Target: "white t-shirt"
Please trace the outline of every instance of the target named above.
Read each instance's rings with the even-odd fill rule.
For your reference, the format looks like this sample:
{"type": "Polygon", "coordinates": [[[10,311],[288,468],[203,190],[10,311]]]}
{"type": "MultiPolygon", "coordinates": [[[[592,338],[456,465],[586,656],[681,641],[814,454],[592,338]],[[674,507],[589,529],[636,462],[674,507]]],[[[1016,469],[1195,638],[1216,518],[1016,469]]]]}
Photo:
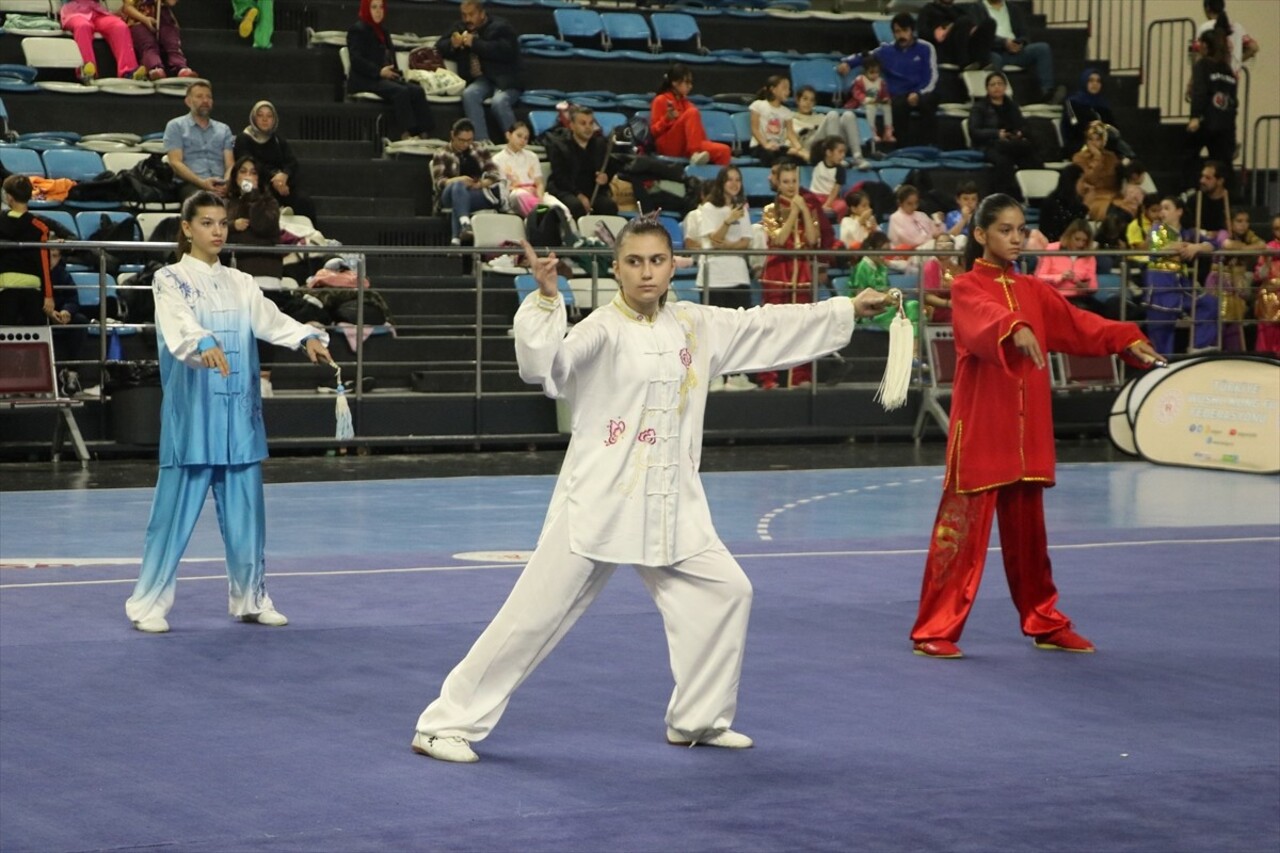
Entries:
{"type": "Polygon", "coordinates": [[[748,109],[759,117],[758,126],[758,139],[768,143],[773,143],[784,147],[787,143],[787,123],[792,119],[792,111],[784,105],[771,105],[768,101],[761,99],[751,103],[748,109]]]}
{"type": "MultiPolygon", "coordinates": [[[[1242,67],[1244,47],[1244,41],[1248,36],[1246,30],[1237,22],[1232,21],[1231,30],[1228,38],[1229,60],[1233,71],[1238,73],[1242,67]]],[[[1212,20],[1207,20],[1201,24],[1197,32],[1197,39],[1215,27],[1216,22],[1212,20]]]]}
{"type": "Polygon", "coordinates": [[[852,216],[846,216],[841,220],[839,240],[848,247],[860,246],[872,232],[872,229],[867,228],[859,218],[852,216]]]}
{"type": "Polygon", "coordinates": [[[824,161],[814,164],[809,190],[825,199],[836,185],[837,167],[833,166],[827,166],[824,161]]]}
{"type": "MultiPolygon", "coordinates": [[[[747,262],[743,256],[725,256],[701,256],[699,281],[705,281],[710,288],[722,288],[751,283],[751,278],[747,262]]],[[[703,248],[712,249],[709,236],[718,231],[732,209],[727,206],[719,207],[705,201],[696,211],[699,225],[698,236],[703,248]]],[[[749,216],[745,215],[729,225],[724,238],[726,242],[752,238],[752,229],[749,216]]]]}
{"type": "Polygon", "coordinates": [[[526,148],[518,153],[505,146],[501,151],[494,155],[493,159],[503,179],[505,179],[511,189],[522,188],[531,189],[542,177],[541,165],[536,155],[526,148]]]}

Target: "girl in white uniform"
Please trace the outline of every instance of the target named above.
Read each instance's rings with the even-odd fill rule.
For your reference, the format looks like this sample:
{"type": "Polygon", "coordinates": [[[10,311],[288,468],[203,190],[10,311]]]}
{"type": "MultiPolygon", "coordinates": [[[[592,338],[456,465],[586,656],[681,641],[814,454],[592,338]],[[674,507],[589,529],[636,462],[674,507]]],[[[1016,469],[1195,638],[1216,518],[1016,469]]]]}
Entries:
{"type": "Polygon", "coordinates": [[[285,316],[262,292],[252,276],[220,265],[218,256],[227,235],[227,212],[221,199],[205,191],[189,197],[183,205],[178,262],[158,270],[153,282],[160,367],[163,392],[159,473],[144,545],[140,578],[125,606],[127,616],[139,631],[162,634],[170,629],[166,617],[174,602],[177,567],[209,493],[213,491],[226,552],[230,615],[242,621],[277,626],[288,624],[265,591],[265,515],[260,461],[267,457],[256,340],[306,351],[311,361],[329,360],[327,333],[285,316]]]}
{"type": "Polygon", "coordinates": [[[584,612],[621,562],[633,564],[663,615],[675,685],[666,714],[666,738],[672,744],[749,748],[752,739],[732,730],[752,592],[750,582],[716,534],[698,473],[708,380],[720,375],[801,364],[845,346],[851,337],[855,317],[881,313],[885,297],[872,291],[813,305],[765,306],[744,311],[666,300],[674,267],[671,239],[661,224],[637,219],[623,229],[617,243],[614,270],[621,292],[568,332],[563,300],[558,291],[555,254],[540,260],[526,244],[526,258],[540,286],[518,309],[514,325],[520,376],[572,405],[572,437],[537,548],[500,612],[445,681],[439,697],[419,716],[413,750],[446,761],[478,761],[469,743],[488,737],[514,692],[584,612]]]}

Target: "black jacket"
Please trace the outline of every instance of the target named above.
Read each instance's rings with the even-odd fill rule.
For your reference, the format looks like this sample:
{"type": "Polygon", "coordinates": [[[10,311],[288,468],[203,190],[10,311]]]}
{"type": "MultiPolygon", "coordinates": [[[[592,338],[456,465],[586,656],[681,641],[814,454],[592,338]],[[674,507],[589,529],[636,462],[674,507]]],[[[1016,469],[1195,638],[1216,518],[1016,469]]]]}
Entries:
{"type": "Polygon", "coordinates": [[[949,6],[935,1],[921,8],[917,15],[916,31],[919,38],[936,44],[934,37],[934,30],[939,27],[953,25],[962,20],[967,21],[969,26],[975,25],[978,21],[977,13],[967,4],[954,3],[949,6]]]}
{"type": "Polygon", "coordinates": [[[274,134],[264,143],[257,142],[247,133],[242,131],[235,139],[233,153],[234,159],[238,161],[245,156],[252,157],[262,173],[260,179],[264,185],[278,172],[284,172],[289,179],[291,187],[296,185],[296,176],[298,172],[298,161],[287,141],[278,132],[274,134]]]}
{"type": "MultiPolygon", "coordinates": [[[[560,132],[552,135],[547,144],[547,155],[551,166],[546,188],[554,195],[570,195],[581,194],[590,197],[595,187],[595,174],[602,169],[611,176],[618,172],[611,156],[605,165],[608,144],[602,135],[597,134],[591,138],[585,148],[579,145],[570,132],[560,132]]],[[[600,187],[599,193],[608,195],[611,187],[607,184],[600,187]]]]}
{"type": "MultiPolygon", "coordinates": [[[[1012,0],[1005,0],[1005,6],[1009,9],[1010,22],[1016,40],[1029,41],[1026,13],[1023,4],[1012,0]]],[[[976,23],[980,24],[992,18],[984,2],[979,1],[966,5],[965,9],[972,15],[976,23]]],[[[1000,45],[998,36],[996,40],[1000,45]]]]}
{"type": "Polygon", "coordinates": [[[491,81],[496,88],[502,90],[520,88],[521,64],[520,44],[517,33],[503,18],[487,17],[485,23],[477,30],[471,47],[454,48],[450,42],[451,34],[464,31],[467,27],[459,21],[449,33],[437,40],[435,48],[443,57],[456,62],[458,74],[469,84],[472,80],[470,65],[472,52],[480,58],[482,76],[491,81]]]}
{"type": "Polygon", "coordinates": [[[1234,133],[1238,100],[1238,83],[1229,65],[1200,58],[1194,65],[1192,76],[1192,94],[1191,115],[1200,120],[1203,129],[1212,133],[1234,133]]]}
{"type": "Polygon", "coordinates": [[[376,88],[382,80],[380,73],[383,67],[396,64],[394,52],[389,43],[385,43],[379,39],[375,31],[363,21],[358,21],[348,30],[347,40],[351,69],[347,84],[348,92],[370,91],[376,88]]]}
{"type": "Polygon", "coordinates": [[[1002,106],[998,108],[989,98],[981,98],[973,104],[969,119],[969,132],[971,143],[975,149],[985,148],[997,142],[1000,130],[1025,132],[1025,120],[1018,105],[1007,95],[1002,106]]]}
{"type": "MultiPolygon", "coordinates": [[[[274,197],[269,193],[254,191],[229,200],[227,205],[228,227],[227,243],[232,246],[250,245],[265,246],[279,246],[280,228],[280,208],[274,197]],[[240,218],[248,219],[249,225],[245,231],[236,230],[233,223],[240,218]]],[[[281,277],[283,272],[283,254],[259,254],[237,250],[236,255],[238,269],[250,275],[259,276],[281,277]]]]}
{"type": "MultiPolygon", "coordinates": [[[[41,281],[44,298],[53,298],[50,276],[49,252],[44,249],[7,249],[0,247],[0,272],[25,274],[35,277],[41,281]]],[[[28,211],[19,216],[12,216],[7,212],[0,213],[0,244],[7,242],[48,242],[49,227],[28,211]]]]}

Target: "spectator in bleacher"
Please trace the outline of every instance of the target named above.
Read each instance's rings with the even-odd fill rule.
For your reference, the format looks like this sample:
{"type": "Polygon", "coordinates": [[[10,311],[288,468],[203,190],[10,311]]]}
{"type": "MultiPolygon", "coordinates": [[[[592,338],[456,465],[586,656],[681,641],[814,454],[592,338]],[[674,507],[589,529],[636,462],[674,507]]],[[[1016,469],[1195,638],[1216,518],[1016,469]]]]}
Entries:
{"type": "Polygon", "coordinates": [[[493,160],[508,188],[508,207],[512,213],[526,217],[539,203],[545,203],[545,181],[540,160],[526,147],[530,137],[530,127],[523,121],[517,120],[506,131],[507,145],[493,156],[493,160]]]}
{"type": "Polygon", "coordinates": [[[686,65],[676,63],[669,68],[650,108],[650,133],[657,153],[666,156],[690,159],[693,164],[700,165],[709,162],[722,166],[729,165],[732,150],[727,145],[707,139],[699,110],[688,98],[693,86],[693,73],[686,65]]]}
{"type": "Polygon", "coordinates": [[[853,161],[860,168],[867,167],[867,162],[862,155],[862,142],[856,114],[850,109],[833,109],[821,114],[814,112],[817,100],[816,91],[812,86],[804,85],[795,93],[796,109],[792,116],[792,125],[802,146],[811,149],[816,141],[834,137],[842,139],[853,161]]]}
{"type": "Polygon", "coordinates": [[[1078,150],[1086,144],[1086,132],[1093,122],[1102,122],[1106,127],[1108,135],[1106,147],[1125,158],[1134,157],[1134,150],[1123,140],[1117,128],[1114,115],[1106,98],[1102,93],[1103,81],[1101,73],[1093,68],[1086,68],[1082,74],[1080,89],[1068,97],[1064,103],[1060,127],[1064,150],[1069,154],[1078,150]]]}
{"type": "Polygon", "coordinates": [[[1042,256],[1038,259],[1034,273],[1035,277],[1053,286],[1075,306],[1102,315],[1102,303],[1097,300],[1098,277],[1097,256],[1078,254],[1090,248],[1093,241],[1089,223],[1081,218],[1069,223],[1060,241],[1048,244],[1045,251],[1055,253],[1042,256]]]}
{"type": "MultiPolygon", "coordinates": [[[[260,181],[261,173],[257,163],[249,156],[236,159],[228,189],[227,214],[229,226],[226,241],[229,246],[278,246],[280,234],[280,206],[271,193],[265,191],[260,181]]],[[[284,255],[238,250],[235,254],[236,269],[253,277],[267,299],[282,310],[287,301],[287,294],[282,285],[284,255]]],[[[259,359],[261,397],[274,397],[271,375],[275,354],[275,345],[259,340],[257,344],[259,359]]]]}
{"type": "Polygon", "coordinates": [[[839,240],[848,249],[859,249],[869,235],[881,229],[867,194],[861,190],[851,190],[845,198],[849,213],[840,222],[839,240]]]}
{"type": "Polygon", "coordinates": [[[863,61],[863,73],[856,76],[851,88],[850,97],[846,105],[853,109],[862,108],[873,133],[873,138],[878,142],[884,142],[892,144],[896,142],[893,125],[893,112],[888,84],[882,77],[882,67],[880,61],[873,56],[863,61]]]}
{"type": "Polygon", "coordinates": [[[1206,232],[1214,233],[1227,230],[1230,219],[1230,196],[1231,170],[1225,161],[1210,160],[1205,162],[1199,173],[1198,187],[1183,194],[1186,207],[1196,226],[1206,232]]]}
{"type": "Polygon", "coordinates": [[[977,70],[988,63],[995,39],[996,22],[990,17],[981,17],[967,4],[958,4],[951,0],[933,0],[919,10],[917,17],[917,25],[921,38],[934,45],[940,62],[956,65],[965,70],[977,70]]]}
{"type": "Polygon", "coordinates": [[[295,214],[308,217],[314,223],[316,213],[313,201],[299,189],[299,163],[288,142],[279,131],[278,111],[270,101],[263,100],[255,103],[251,110],[249,122],[234,140],[233,156],[236,161],[250,156],[257,165],[264,188],[274,196],[281,207],[290,207],[295,214]]]}
{"type": "Polygon", "coordinates": [[[1186,216],[1185,202],[1177,196],[1169,195],[1161,200],[1161,222],[1154,227],[1150,239],[1150,248],[1154,251],[1176,251],[1177,255],[1153,257],[1145,273],[1147,320],[1147,332],[1157,351],[1164,355],[1174,354],[1175,324],[1184,314],[1192,317],[1193,331],[1188,353],[1197,353],[1215,349],[1217,345],[1217,324],[1219,308],[1216,297],[1196,287],[1192,267],[1187,265],[1199,256],[1210,257],[1212,252],[1220,246],[1221,240],[1192,227],[1184,227],[1183,220],[1186,216]]]}
{"type": "Polygon", "coordinates": [[[93,46],[95,34],[101,34],[115,59],[118,77],[142,80],[147,76],[147,71],[138,63],[128,26],[120,16],[112,12],[99,0],[66,0],[60,8],[60,19],[63,29],[70,32],[79,49],[83,63],[76,74],[82,82],[91,83],[98,75],[93,46]]]}
{"type": "MultiPolygon", "coordinates": [[[[1223,321],[1223,351],[1238,352],[1246,350],[1244,329],[1241,324],[1248,312],[1248,305],[1253,289],[1253,268],[1258,260],[1251,257],[1234,256],[1215,259],[1214,268],[1205,281],[1207,291],[1220,294],[1220,316],[1223,321]]],[[[1230,227],[1220,247],[1224,251],[1264,250],[1265,244],[1261,237],[1250,229],[1250,212],[1242,209],[1233,212],[1230,227]]]]}
{"type": "Polygon", "coordinates": [[[992,185],[995,189],[1017,198],[1022,197],[1015,178],[1016,170],[1022,168],[1041,168],[1043,164],[1034,144],[1026,135],[1026,122],[1019,106],[1008,93],[1008,84],[1003,72],[995,71],[987,75],[986,84],[987,96],[974,102],[969,116],[969,134],[973,148],[984,152],[985,158],[994,165],[992,185]]]}
{"type": "MultiPolygon", "coordinates": [[[[1280,355],[1280,254],[1260,256],[1253,276],[1258,287],[1253,309],[1257,322],[1255,350],[1280,355]]],[[[1272,218],[1272,239],[1265,245],[1272,250],[1280,250],[1280,214],[1272,218]]]]}
{"type": "Polygon", "coordinates": [[[1054,84],[1052,49],[1046,42],[1030,42],[1025,14],[1021,4],[1005,0],[979,0],[972,6],[981,21],[990,20],[995,22],[994,42],[989,62],[998,70],[1006,64],[1027,68],[1036,74],[1040,91],[1046,102],[1060,105],[1066,97],[1066,87],[1054,84]]]}
{"type": "Polygon", "coordinates": [[[1187,125],[1187,171],[1189,175],[1199,170],[1201,149],[1207,149],[1209,160],[1231,163],[1235,157],[1238,102],[1238,80],[1231,68],[1227,51],[1227,42],[1219,30],[1211,29],[1200,38],[1203,50],[1193,67],[1190,119],[1187,125]]]}
{"type": "Polygon", "coordinates": [[[505,19],[489,16],[483,0],[464,0],[460,8],[461,20],[450,32],[437,41],[436,48],[442,57],[455,61],[458,73],[467,84],[462,94],[463,111],[475,128],[477,141],[486,142],[490,139],[484,102],[490,96],[493,116],[501,128],[509,128],[515,121],[514,109],[520,100],[521,56],[518,34],[505,19]]]}
{"type": "Polygon", "coordinates": [[[978,187],[974,181],[964,181],[957,186],[955,197],[957,207],[945,215],[943,225],[947,234],[953,237],[969,236],[971,232],[971,221],[979,201],[978,187]]]}
{"type": "Polygon", "coordinates": [[[347,40],[351,71],[346,85],[349,93],[370,92],[391,103],[403,138],[429,135],[434,126],[424,90],[418,84],[405,82],[397,66],[395,51],[384,25],[386,19],[385,0],[360,0],[359,20],[348,29],[347,40]]]}
{"type": "Polygon", "coordinates": [[[1073,163],[1060,170],[1057,187],[1042,203],[1040,220],[1037,227],[1047,242],[1058,241],[1072,220],[1088,218],[1088,210],[1084,202],[1084,196],[1089,189],[1081,168],[1073,163]]]}
{"type": "Polygon", "coordinates": [[[451,129],[449,146],[434,153],[431,162],[431,169],[436,211],[451,210],[451,244],[458,245],[471,240],[470,215],[475,211],[499,208],[501,199],[493,190],[502,178],[489,146],[475,140],[474,128],[468,118],[456,120],[451,129]]]}
{"type": "Polygon", "coordinates": [[[811,151],[811,160],[814,164],[808,190],[817,201],[823,214],[839,222],[848,212],[848,207],[841,194],[847,175],[843,162],[846,152],[846,145],[843,139],[837,136],[829,136],[815,142],[811,151]]]}
{"type": "MultiPolygon", "coordinates": [[[[868,289],[887,294],[890,290],[888,257],[883,255],[868,255],[861,258],[855,268],[853,277],[846,283],[844,295],[852,297],[858,293],[868,289]]],[[[859,324],[878,328],[887,332],[898,313],[898,305],[890,304],[879,314],[858,320],[859,324]]],[[[912,325],[914,338],[919,336],[920,302],[913,299],[905,299],[902,306],[903,312],[912,325]]],[[[889,238],[880,231],[868,236],[861,248],[867,251],[886,251],[889,247],[889,238]]]]}
{"type": "MultiPolygon", "coordinates": [[[[921,283],[927,320],[932,324],[945,325],[951,322],[951,313],[952,287],[954,278],[965,272],[958,256],[947,254],[940,254],[927,260],[921,269],[921,283]]],[[[935,249],[940,252],[953,250],[957,247],[956,240],[949,234],[944,233],[935,239],[935,249]]]]}
{"type": "MultiPolygon", "coordinates": [[[[893,125],[899,142],[905,145],[933,144],[937,137],[936,116],[939,100],[936,88],[938,80],[937,56],[933,45],[916,37],[914,20],[909,13],[900,13],[890,20],[894,41],[880,46],[869,54],[879,61],[890,93],[893,125]]],[[[846,75],[852,67],[860,67],[868,56],[855,54],[844,58],[837,67],[838,74],[846,75]]]]}
{"type": "Polygon", "coordinates": [[[170,75],[181,77],[194,77],[198,76],[188,65],[182,46],[180,30],[173,8],[179,0],[125,0],[120,13],[126,19],[137,58],[151,80],[164,79],[170,75]]]}
{"type": "MultiPolygon", "coordinates": [[[[697,238],[702,248],[738,251],[748,249],[752,240],[752,226],[748,202],[743,192],[743,182],[739,168],[728,166],[721,169],[710,186],[707,197],[697,210],[698,220],[697,238]]],[[[700,256],[699,281],[709,289],[709,304],[727,308],[750,308],[752,303],[750,271],[745,257],[741,255],[700,256]]]]}
{"type": "Polygon", "coordinates": [[[1217,30],[1225,38],[1229,62],[1234,73],[1238,75],[1243,63],[1252,59],[1259,51],[1259,45],[1238,22],[1231,21],[1226,13],[1226,0],[1204,0],[1203,9],[1206,19],[1199,27],[1197,33],[1197,43],[1192,48],[1202,53],[1202,37],[1211,30],[1217,30]]]}
{"type": "Polygon", "coordinates": [[[586,214],[616,215],[619,211],[610,188],[610,180],[619,169],[610,154],[610,146],[598,130],[592,109],[582,106],[575,106],[570,109],[569,133],[552,134],[546,148],[550,169],[547,185],[549,192],[566,206],[575,220],[586,214]]]}
{"type": "Polygon", "coordinates": [[[233,17],[238,23],[238,33],[241,38],[252,38],[252,47],[260,49],[271,49],[274,30],[274,0],[232,0],[233,17]]]}
{"type": "MultiPolygon", "coordinates": [[[[50,269],[50,257],[47,249],[0,249],[0,325],[32,326],[45,325],[52,319],[60,323],[68,322],[56,311],[50,269]]],[[[3,200],[9,209],[0,216],[0,248],[5,243],[48,243],[49,228],[28,210],[33,191],[30,179],[23,175],[11,175],[4,179],[2,187],[3,200]]]]}
{"type": "Polygon", "coordinates": [[[211,487],[225,546],[230,616],[238,621],[276,627],[287,625],[289,620],[277,611],[265,588],[265,515],[261,463],[267,452],[254,341],[261,339],[304,351],[312,362],[332,363],[326,333],[282,315],[246,274],[222,266],[218,257],[227,233],[227,216],[222,198],[203,191],[188,198],[183,207],[179,243],[180,260],[157,271],[154,280],[156,330],[163,393],[158,475],[137,584],[125,605],[126,615],[138,631],[161,634],[170,630],[166,617],[174,604],[178,566],[211,487]]]}
{"type": "Polygon", "coordinates": [[[757,92],[755,100],[749,105],[752,137],[749,154],[767,165],[771,165],[782,160],[797,162],[807,161],[808,153],[797,137],[792,121],[792,111],[783,103],[790,97],[791,85],[788,77],[781,75],[772,75],[765,80],[765,85],[757,92]]]}
{"type": "MultiPolygon", "coordinates": [[[[800,193],[798,167],[791,160],[776,164],[773,171],[778,194],[774,201],[765,207],[762,216],[762,225],[769,248],[794,249],[814,248],[820,246],[821,234],[816,216],[800,193]]],[[[762,272],[763,300],[766,304],[806,304],[812,302],[813,269],[810,258],[801,256],[768,255],[762,272]]],[[[807,385],[812,377],[812,365],[804,362],[788,371],[788,387],[807,385]]],[[[777,371],[766,371],[757,375],[760,387],[771,391],[779,386],[777,371]]]]}
{"type": "Polygon", "coordinates": [[[233,162],[234,137],[226,124],[211,118],[213,103],[212,85],[204,81],[196,81],[188,86],[185,100],[190,112],[186,115],[169,120],[164,131],[163,142],[171,168],[183,184],[179,191],[182,199],[202,190],[224,197],[226,193],[226,184],[233,162]]]}
{"type": "MultiPolygon", "coordinates": [[[[889,243],[893,248],[908,251],[920,249],[925,250],[932,248],[934,239],[945,231],[938,215],[938,219],[934,219],[918,209],[920,197],[917,187],[907,184],[902,184],[895,193],[898,207],[889,219],[888,233],[889,243]]],[[[913,257],[907,260],[906,265],[911,268],[918,268],[921,262],[921,258],[913,257]]]]}
{"type": "Polygon", "coordinates": [[[1081,167],[1089,187],[1084,200],[1090,212],[1089,218],[1094,221],[1100,221],[1105,218],[1107,210],[1121,189],[1120,161],[1116,154],[1107,149],[1107,128],[1101,121],[1094,121],[1088,129],[1084,147],[1072,155],[1071,162],[1081,167]]]}

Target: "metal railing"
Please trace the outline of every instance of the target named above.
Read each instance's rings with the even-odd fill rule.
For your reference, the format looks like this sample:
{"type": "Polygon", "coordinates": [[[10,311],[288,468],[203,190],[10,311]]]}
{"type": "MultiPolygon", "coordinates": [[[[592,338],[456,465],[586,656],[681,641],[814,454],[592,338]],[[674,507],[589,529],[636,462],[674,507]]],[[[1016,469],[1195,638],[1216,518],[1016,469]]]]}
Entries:
{"type": "Polygon", "coordinates": [[[1266,115],[1258,118],[1254,123],[1250,137],[1251,143],[1248,148],[1249,158],[1245,160],[1247,171],[1247,188],[1253,204],[1265,207],[1271,212],[1280,211],[1280,115],[1266,115]]]}
{"type": "Polygon", "coordinates": [[[1195,36],[1196,24],[1190,17],[1152,21],[1146,27],[1144,58],[1142,68],[1142,107],[1160,109],[1163,119],[1186,120],[1190,118],[1188,92],[1191,70],[1187,51],[1195,36]]]}
{"type": "MultiPolygon", "coordinates": [[[[474,315],[445,328],[433,323],[395,323],[400,334],[425,333],[424,340],[449,341],[470,352],[470,356],[435,360],[430,364],[370,358],[365,334],[365,290],[357,287],[357,313],[351,358],[342,360],[344,368],[354,366],[354,389],[349,396],[358,425],[370,395],[364,389],[364,379],[371,369],[407,378],[411,368],[428,366],[458,376],[470,376],[470,388],[436,393],[456,397],[463,395],[473,397],[478,411],[485,396],[514,393],[541,397],[541,389],[526,385],[521,392],[488,390],[486,380],[496,372],[516,374],[515,354],[505,354],[510,345],[511,315],[497,316],[485,301],[496,293],[510,295],[509,306],[517,304],[510,276],[485,272],[481,258],[504,252],[496,248],[343,246],[340,254],[355,258],[356,281],[364,281],[369,259],[402,256],[421,257],[425,263],[447,256],[470,255],[474,264],[471,286],[452,289],[463,299],[470,297],[474,315]]],[[[98,252],[99,300],[96,308],[99,334],[97,364],[102,371],[108,362],[110,328],[107,321],[107,273],[105,252],[136,251],[165,255],[173,251],[173,244],[90,241],[66,241],[60,247],[98,252]]],[[[815,265],[820,258],[836,260],[846,265],[857,257],[916,258],[923,264],[926,259],[944,256],[958,257],[958,252],[763,250],[733,251],[689,250],[686,255],[787,256],[800,257],[815,265]]],[[[1111,258],[1118,265],[1119,279],[1115,312],[1123,320],[1140,301],[1131,288],[1134,250],[1091,250],[1080,254],[1111,258]]],[[[372,439],[357,437],[350,445],[398,443],[409,444],[435,440],[476,440],[512,436],[487,431],[477,416],[475,435],[443,436],[382,435],[372,439]]],[[[575,257],[591,256],[599,261],[590,265],[592,305],[604,305],[611,296],[594,268],[605,269],[612,256],[611,248],[583,248],[571,250],[575,257]]],[[[901,286],[907,298],[927,304],[919,268],[901,286]]],[[[259,254],[302,252],[333,254],[336,247],[254,247],[250,251],[259,254]]],[[[396,293],[409,293],[410,289],[395,286],[393,274],[372,283],[395,307],[396,293]]],[[[1199,292],[1209,292],[1221,298],[1229,291],[1225,276],[1219,275],[1210,289],[1206,281],[1195,285],[1199,292]]],[[[1213,253],[1224,258],[1280,254],[1277,250],[1213,253]]],[[[1213,319],[1219,346],[1224,342],[1226,326],[1219,311],[1213,319]]],[[[809,293],[815,302],[830,295],[827,287],[814,282],[809,293]]],[[[154,324],[127,322],[118,327],[153,332],[154,324]]],[[[815,381],[806,390],[811,397],[826,393],[826,387],[815,381]]],[[[301,443],[320,446],[337,444],[336,440],[298,439],[301,443]]],[[[875,387],[876,381],[838,381],[845,386],[875,387]]],[[[709,301],[712,290],[702,285],[697,296],[702,302],[709,301]]],[[[917,390],[923,387],[922,375],[917,372],[912,385],[917,390]]],[[[1190,321],[1205,321],[1194,314],[1199,309],[1192,303],[1190,321]]],[[[1242,329],[1257,322],[1250,317],[1238,324],[1242,329]]],[[[927,312],[921,311],[921,328],[928,324],[927,312]]],[[[449,289],[432,287],[432,294],[444,294],[449,289]]],[[[121,293],[130,291],[132,285],[116,285],[121,293]]],[[[879,362],[868,369],[878,378],[879,362]]],[[[38,244],[15,244],[15,248],[33,248],[38,244]]],[[[1142,252],[1154,258],[1173,254],[1142,252]]],[[[1027,252],[1027,258],[1049,253],[1027,252]]],[[[410,391],[398,385],[390,391],[410,391]]]]}
{"type": "Polygon", "coordinates": [[[1112,0],[1037,0],[1036,9],[1046,16],[1049,25],[1086,26],[1089,32],[1088,60],[1108,62],[1112,73],[1136,73],[1142,71],[1145,45],[1143,23],[1146,19],[1146,0],[1127,0],[1123,3],[1112,0]]]}

